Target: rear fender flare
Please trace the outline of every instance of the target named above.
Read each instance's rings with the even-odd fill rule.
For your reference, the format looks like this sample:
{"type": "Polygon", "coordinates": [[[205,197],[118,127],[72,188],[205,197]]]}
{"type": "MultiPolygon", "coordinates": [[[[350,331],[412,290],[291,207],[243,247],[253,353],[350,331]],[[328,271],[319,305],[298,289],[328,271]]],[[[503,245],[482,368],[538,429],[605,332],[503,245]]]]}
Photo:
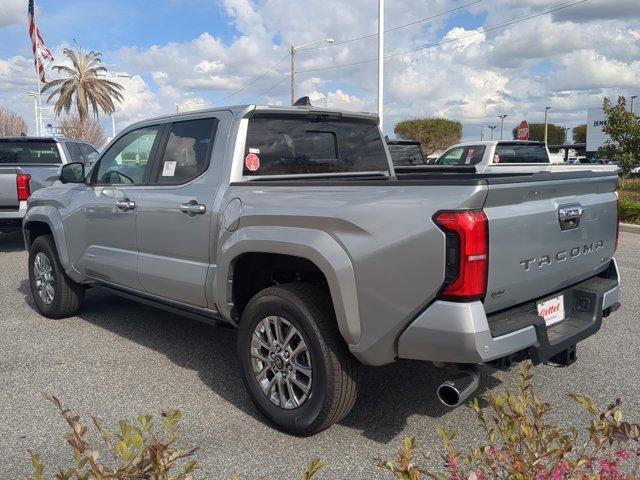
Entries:
{"type": "Polygon", "coordinates": [[[339,329],[346,342],[351,345],[359,343],[361,331],[355,278],[351,259],[337,241],[324,231],[293,227],[254,227],[249,226],[240,229],[221,243],[219,254],[220,261],[217,269],[215,285],[215,298],[221,314],[227,319],[231,318],[231,306],[228,300],[230,293],[230,273],[236,259],[247,253],[272,253],[300,257],[311,261],[324,275],[328,283],[339,329]]]}

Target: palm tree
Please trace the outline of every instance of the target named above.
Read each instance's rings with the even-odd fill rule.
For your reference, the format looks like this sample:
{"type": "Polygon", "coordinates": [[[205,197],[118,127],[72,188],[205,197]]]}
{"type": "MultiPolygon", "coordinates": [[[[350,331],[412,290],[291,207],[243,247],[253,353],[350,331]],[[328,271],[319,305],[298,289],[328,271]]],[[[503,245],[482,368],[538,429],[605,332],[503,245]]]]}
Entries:
{"type": "Polygon", "coordinates": [[[120,92],[124,88],[119,84],[104,77],[108,70],[102,64],[102,53],[91,51],[87,53],[82,51],[80,45],[76,43],[76,49],[72,50],[68,48],[64,48],[64,54],[72,62],[72,67],[61,65],[55,65],[52,69],[66,77],[57,79],[46,84],[42,92],[53,90],[46,101],[51,102],[53,97],[58,96],[54,106],[54,115],[59,116],[63,110],[68,114],[74,102],[81,121],[86,122],[90,107],[97,118],[100,109],[107,115],[112,115],[115,111],[114,99],[121,103],[124,98],[120,92]]]}

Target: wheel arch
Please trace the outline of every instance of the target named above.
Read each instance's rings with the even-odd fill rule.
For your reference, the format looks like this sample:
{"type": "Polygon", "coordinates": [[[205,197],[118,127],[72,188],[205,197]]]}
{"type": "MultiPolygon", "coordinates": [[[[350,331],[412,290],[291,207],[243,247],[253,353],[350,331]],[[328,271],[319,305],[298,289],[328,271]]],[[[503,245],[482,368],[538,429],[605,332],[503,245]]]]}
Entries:
{"type": "Polygon", "coordinates": [[[29,251],[35,239],[42,235],[52,234],[60,262],[65,270],[68,271],[70,266],[69,254],[64,235],[64,230],[62,220],[57,210],[51,207],[37,207],[28,211],[23,222],[23,228],[25,244],[25,248],[29,251]]]}
{"type": "Polygon", "coordinates": [[[221,246],[220,257],[216,278],[216,297],[219,310],[226,317],[237,323],[237,312],[234,312],[234,283],[245,273],[247,258],[265,260],[266,258],[280,262],[287,260],[321,274],[331,298],[339,329],[345,341],[349,344],[357,344],[360,338],[361,332],[355,277],[351,260],[339,243],[324,231],[287,227],[260,227],[244,227],[229,237],[221,246]]]}

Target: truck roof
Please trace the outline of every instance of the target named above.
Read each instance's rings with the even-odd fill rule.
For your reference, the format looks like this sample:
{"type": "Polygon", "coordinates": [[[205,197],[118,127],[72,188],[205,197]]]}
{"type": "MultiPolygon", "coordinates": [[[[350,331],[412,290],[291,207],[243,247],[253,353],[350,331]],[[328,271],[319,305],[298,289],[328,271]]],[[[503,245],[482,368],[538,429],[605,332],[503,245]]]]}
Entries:
{"type": "Polygon", "coordinates": [[[244,105],[224,106],[214,108],[204,109],[158,116],[140,121],[129,126],[124,130],[130,130],[131,128],[158,122],[164,122],[176,119],[188,118],[205,114],[224,111],[231,112],[236,117],[244,117],[253,112],[266,112],[285,115],[289,114],[294,115],[304,113],[317,113],[338,114],[346,118],[357,118],[370,120],[374,120],[379,124],[379,119],[376,113],[362,112],[357,112],[342,110],[317,107],[312,105],[292,106],[273,106],[265,105],[248,104],[244,105]]]}
{"type": "Polygon", "coordinates": [[[482,141],[476,141],[462,142],[455,145],[456,146],[464,146],[483,145],[487,146],[508,145],[527,145],[544,146],[545,144],[544,142],[534,141],[510,140],[484,140],[482,141]]]}

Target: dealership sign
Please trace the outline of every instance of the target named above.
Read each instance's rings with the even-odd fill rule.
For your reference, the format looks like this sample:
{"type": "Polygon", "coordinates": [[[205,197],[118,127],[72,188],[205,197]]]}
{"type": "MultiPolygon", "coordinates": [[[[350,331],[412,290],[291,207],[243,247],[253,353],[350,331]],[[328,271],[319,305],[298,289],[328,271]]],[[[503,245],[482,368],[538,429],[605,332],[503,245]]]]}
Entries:
{"type": "Polygon", "coordinates": [[[529,140],[529,133],[530,131],[528,122],[524,119],[520,124],[517,130],[517,139],[520,140],[529,140]]]}
{"type": "Polygon", "coordinates": [[[608,122],[607,116],[602,108],[588,108],[587,129],[587,146],[586,150],[589,152],[595,152],[607,142],[611,138],[606,134],[604,133],[603,128],[608,122]]]}

